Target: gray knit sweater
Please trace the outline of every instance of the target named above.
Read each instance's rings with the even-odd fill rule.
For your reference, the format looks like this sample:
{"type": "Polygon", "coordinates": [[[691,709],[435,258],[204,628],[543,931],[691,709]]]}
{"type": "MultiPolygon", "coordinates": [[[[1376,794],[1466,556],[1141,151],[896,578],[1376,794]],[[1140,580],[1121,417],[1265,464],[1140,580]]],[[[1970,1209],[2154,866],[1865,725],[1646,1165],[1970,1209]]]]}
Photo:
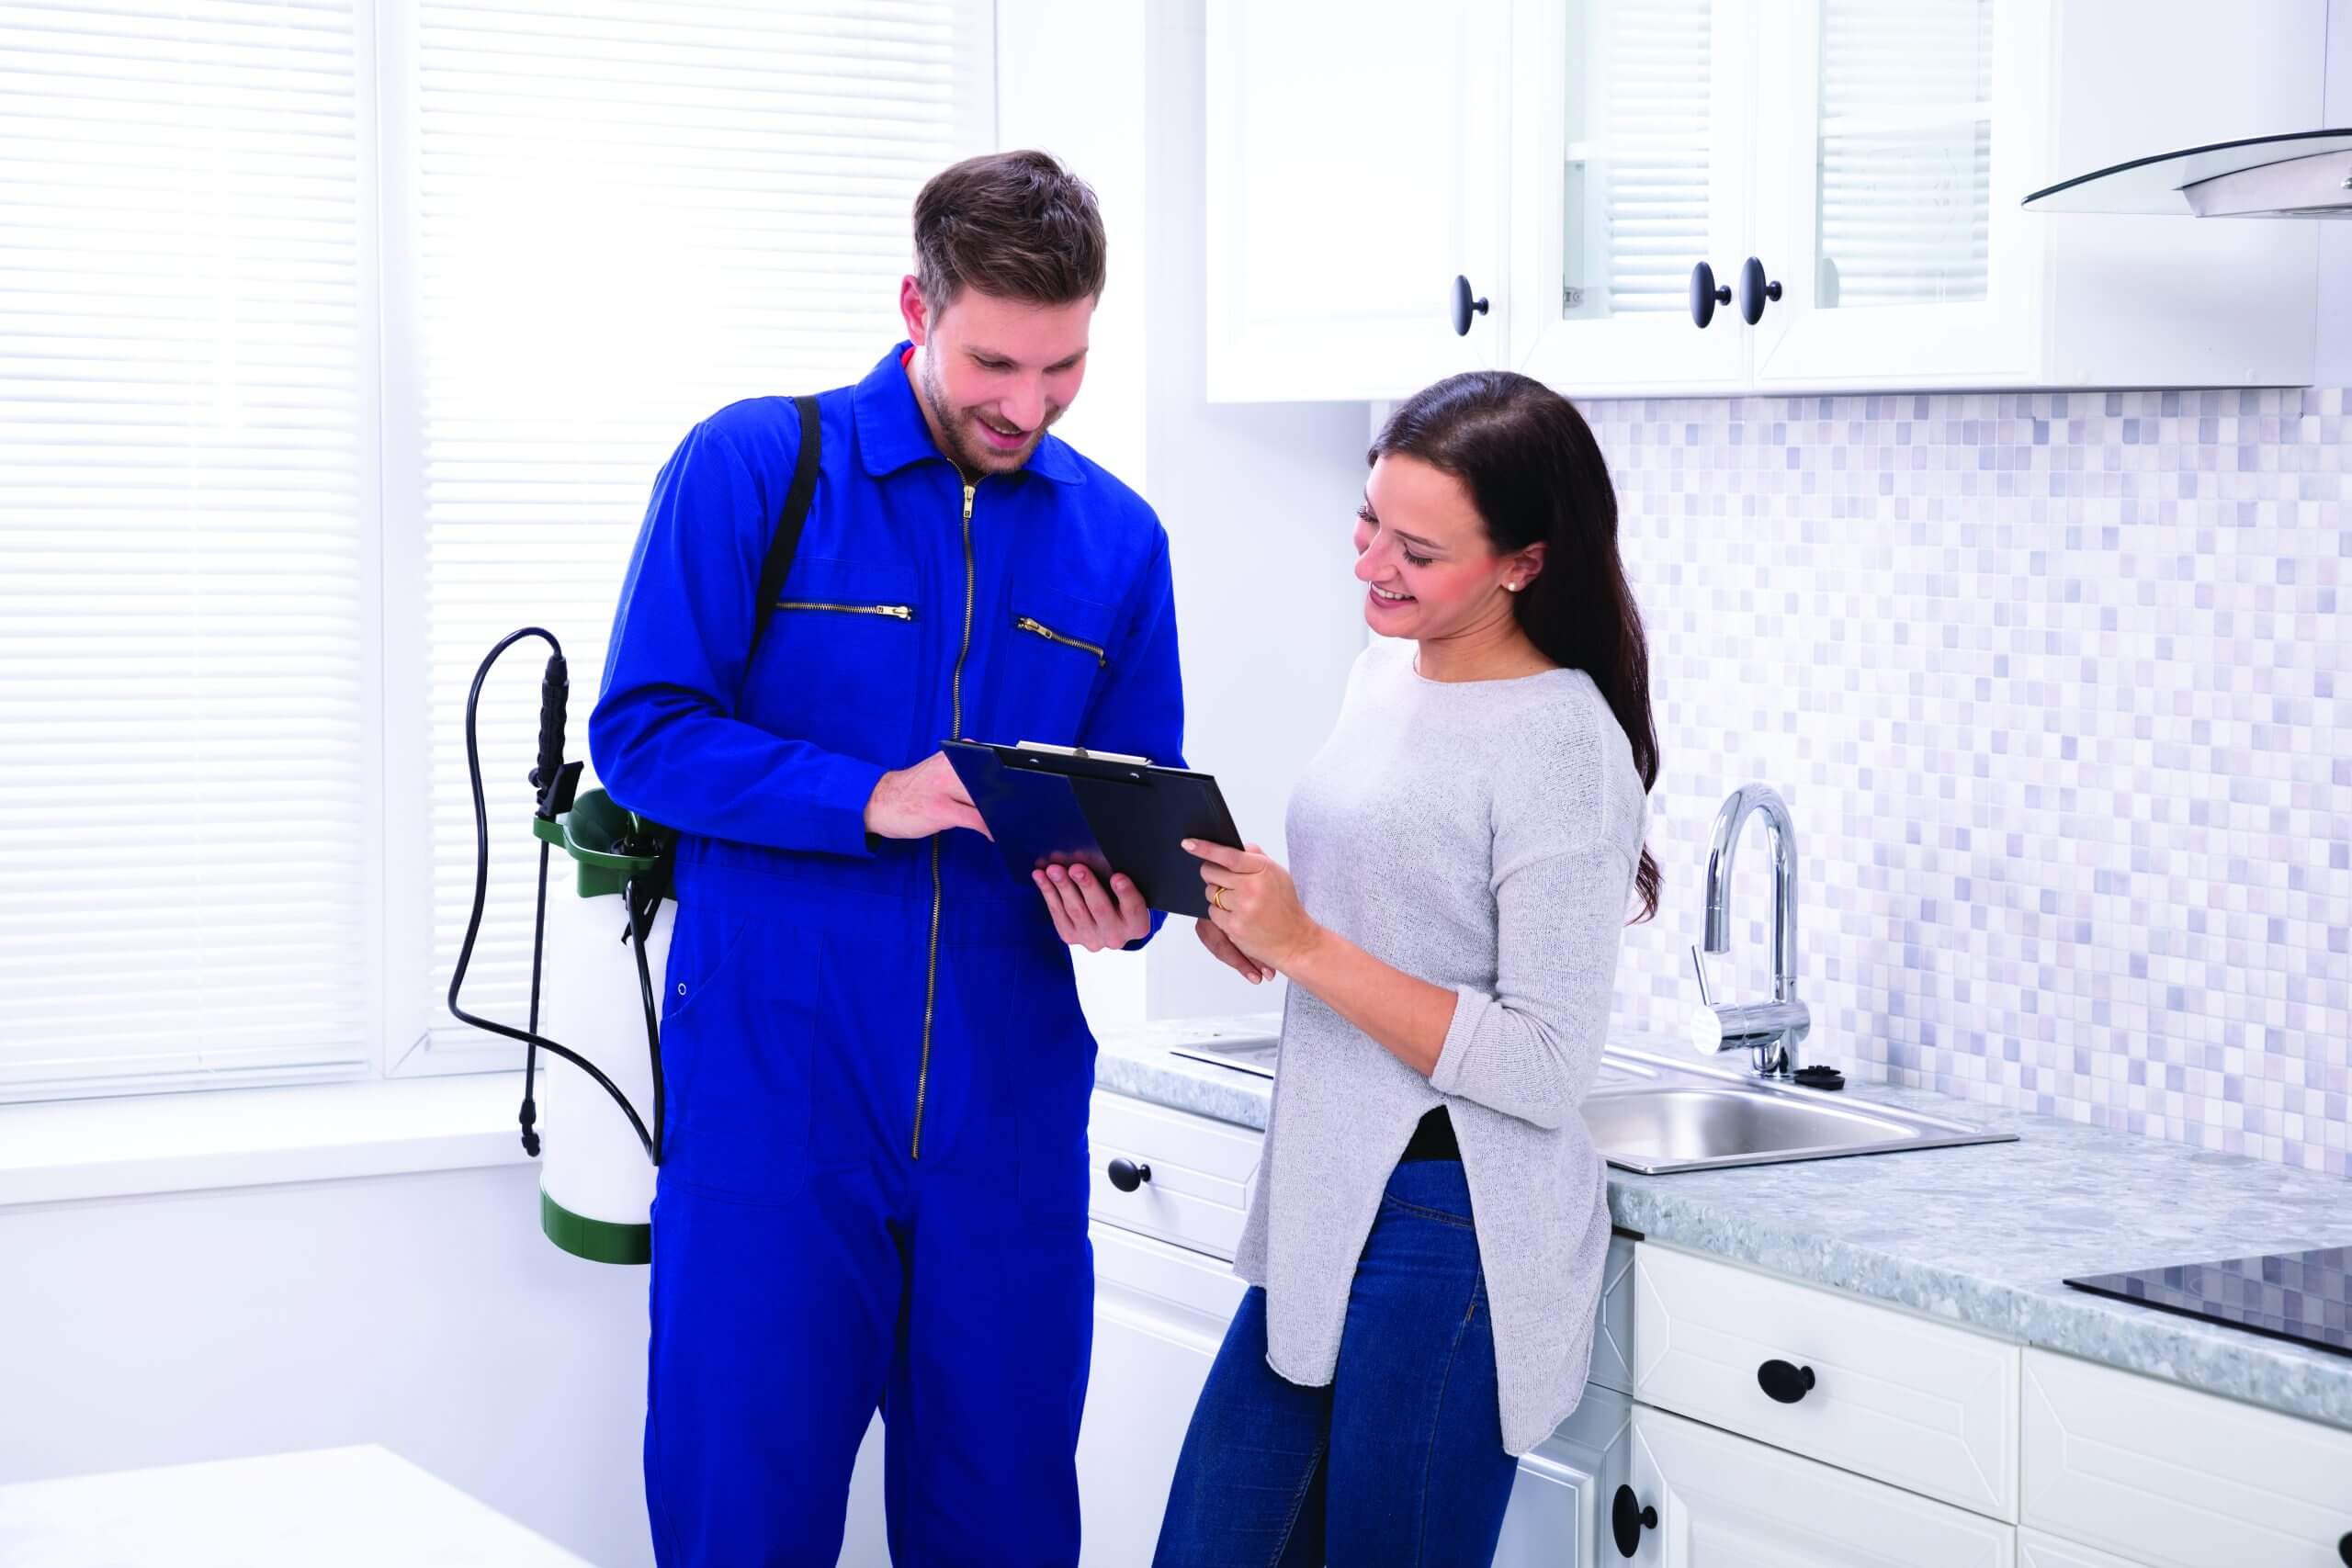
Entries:
{"type": "Polygon", "coordinates": [[[1295,1384],[1331,1382],[1353,1275],[1388,1176],[1421,1115],[1447,1105],[1465,1166],[1496,1342],[1503,1448],[1521,1455],[1544,1439],[1581,1400],[1609,1230],[1601,1163],[1579,1112],[1606,1035],[1616,962],[1645,825],[1645,794],[1625,738],[1589,677],[1568,670],[1494,682],[1437,683],[1416,673],[1412,642],[1377,642],[1357,660],[1333,733],[1295,787],[1286,822],[1293,873],[1309,916],[1396,968],[1458,992],[1451,1026],[1431,1076],[1423,1077],[1295,984],[1289,990],[1270,1122],[1235,1269],[1268,1292],[1270,1368],[1295,1384]]]}

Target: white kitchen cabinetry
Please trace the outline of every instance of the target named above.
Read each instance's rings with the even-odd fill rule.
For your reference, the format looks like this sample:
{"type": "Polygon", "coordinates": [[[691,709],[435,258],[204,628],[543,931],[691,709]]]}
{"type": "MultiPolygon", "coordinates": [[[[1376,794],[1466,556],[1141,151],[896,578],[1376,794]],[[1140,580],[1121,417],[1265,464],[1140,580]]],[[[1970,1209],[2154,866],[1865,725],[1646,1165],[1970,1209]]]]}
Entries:
{"type": "Polygon", "coordinates": [[[2008,1522],[2017,1520],[2018,1348],[1983,1334],[1647,1243],[1639,1248],[1635,1266],[1634,1394],[1643,1402],[2008,1522]]]}
{"type": "Polygon", "coordinates": [[[2073,1359],[2029,1349],[2024,1357],[2023,1519],[2027,1525],[2153,1568],[2199,1568],[2216,1563],[2263,1563],[2283,1568],[2337,1568],[2352,1560],[2352,1434],[2073,1359]]]}
{"type": "Polygon", "coordinates": [[[1218,401],[1399,397],[1454,371],[1501,363],[1503,223],[1510,34],[1509,0],[1353,0],[1347,7],[1208,0],[1206,27],[1208,397],[1218,401]],[[1492,306],[1460,336],[1452,322],[1451,290],[1457,275],[1492,306]]]}
{"type": "Polygon", "coordinates": [[[1734,307],[1717,308],[1704,331],[1693,324],[1690,284],[1694,264],[1706,260],[1729,282],[1751,236],[1752,6],[1749,0],[1515,0],[1512,15],[1510,249],[1511,367],[1562,389],[1674,387],[1690,390],[1736,390],[1747,378],[1751,344],[1734,307]]]}
{"type": "Polygon", "coordinates": [[[1565,1568],[1621,1561],[1608,1540],[1612,1496],[1630,1481],[1633,1405],[1623,1393],[1597,1383],[1589,1385],[1578,1409],[1538,1449],[1521,1459],[1491,1568],[1565,1568]]]}
{"type": "MultiPolygon", "coordinates": [[[[1229,1268],[1261,1142],[1255,1131],[1099,1091],[1092,1101],[1089,1138],[1094,1185],[1090,1208],[1097,1280],[1093,1358],[1079,1454],[1084,1565],[1123,1568],[1150,1561],[1174,1470],[1197,1398],[1245,1288],[1229,1268]]],[[[1611,1504],[1628,1478],[1635,1245],[1621,1236],[1610,1244],[1588,1391],[1579,1409],[1538,1450],[1522,1460],[1495,1562],[1498,1568],[1567,1568],[1618,1560],[1607,1544],[1611,1504]]]]}
{"type": "Polygon", "coordinates": [[[2006,1525],[1645,1406],[1636,1406],[1633,1418],[1631,1486],[1640,1507],[1655,1511],[1655,1523],[1644,1526],[1632,1562],[1645,1568],[2007,1568],[2016,1561],[2015,1531],[2006,1525]]]}
{"type": "Polygon", "coordinates": [[[2264,0],[2257,17],[2224,19],[2204,0],[1508,0],[1461,6],[1377,6],[1330,28],[1317,6],[1211,6],[1210,393],[1214,399],[1395,398],[1455,368],[1512,366],[1575,395],[1951,388],[2301,384],[2313,373],[2319,237],[2312,223],[2026,213],[2018,203],[2036,189],[2107,165],[2202,142],[2310,129],[2322,123],[2326,0],[2264,0]],[[1453,338],[1443,299],[1456,272],[1493,300],[1467,338],[1453,338]],[[1729,297],[1696,325],[1690,277],[1702,261],[1729,297]],[[1498,278],[1483,247],[1499,243],[1509,266],[1498,278]]]}
{"type": "Polygon", "coordinates": [[[1820,0],[1773,11],[1785,22],[1758,32],[1756,254],[1782,291],[1755,329],[1754,381],[1758,388],[2290,384],[2309,381],[2314,366],[2319,238],[2313,223],[2027,213],[2018,204],[2035,190],[2097,169],[2185,146],[2316,127],[2322,123],[2326,0],[2272,0],[2229,25],[2203,0],[1820,0]]]}
{"type": "MultiPolygon", "coordinates": [[[[1521,1464],[1497,1555],[1497,1568],[1568,1568],[1633,1562],[1655,1568],[2206,1568],[2223,1562],[2333,1568],[2352,1561],[2352,1433],[2014,1343],[1849,1294],[1622,1235],[1611,1241],[1589,1386],[1577,1413],[1521,1464]]],[[[1098,1276],[1093,1374],[1079,1455],[1087,1565],[1148,1562],[1193,1408],[1244,1288],[1228,1269],[1261,1137],[1250,1130],[1098,1092],[1090,1135],[1097,1178],[1091,1210],[1098,1276]]]]}
{"type": "Polygon", "coordinates": [[[1134,1568],[1151,1560],[1190,1416],[1245,1288],[1225,1261],[1097,1222],[1091,1229],[1096,1261],[1096,1291],[1091,1372],[1078,1454],[1084,1568],[1134,1568]]]}

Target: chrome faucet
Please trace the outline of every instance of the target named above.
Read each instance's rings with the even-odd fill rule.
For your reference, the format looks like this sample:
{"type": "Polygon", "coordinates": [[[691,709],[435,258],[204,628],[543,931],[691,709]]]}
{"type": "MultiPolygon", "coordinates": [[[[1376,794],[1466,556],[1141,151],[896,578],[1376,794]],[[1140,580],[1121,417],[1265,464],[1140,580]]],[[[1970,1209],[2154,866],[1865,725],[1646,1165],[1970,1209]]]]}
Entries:
{"type": "Polygon", "coordinates": [[[1776,790],[1758,782],[1741,785],[1725,800],[1716,818],[1707,865],[1703,947],[1690,949],[1702,1006],[1693,1021],[1693,1043],[1704,1055],[1747,1047],[1752,1053],[1752,1070],[1760,1077],[1788,1079],[1797,1072],[1797,1047],[1811,1031],[1809,1010],[1796,996],[1797,873],[1793,825],[1786,805],[1776,790]],[[1761,811],[1770,831],[1773,861],[1773,948],[1775,995],[1771,1002],[1715,1004],[1708,982],[1702,953],[1724,953],[1730,946],[1729,893],[1736,849],[1749,816],[1761,811]]]}

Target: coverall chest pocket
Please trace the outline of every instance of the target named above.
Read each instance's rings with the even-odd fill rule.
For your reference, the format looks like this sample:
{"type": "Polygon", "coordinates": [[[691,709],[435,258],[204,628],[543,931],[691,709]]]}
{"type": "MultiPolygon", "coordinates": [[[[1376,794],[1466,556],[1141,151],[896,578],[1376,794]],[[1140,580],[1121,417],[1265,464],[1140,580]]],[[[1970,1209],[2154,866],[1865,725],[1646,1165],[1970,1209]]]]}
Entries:
{"type": "Polygon", "coordinates": [[[804,558],[797,561],[774,607],[746,715],[767,728],[824,748],[884,762],[895,762],[907,746],[917,710],[926,613],[915,592],[912,568],[894,561],[804,558]]]}
{"type": "Polygon", "coordinates": [[[1109,647],[1114,613],[1112,607],[1045,584],[1015,585],[1012,592],[1000,709],[1006,716],[1004,741],[1032,740],[1053,745],[1074,745],[1083,739],[1080,731],[1095,692],[1110,673],[1109,647]]]}

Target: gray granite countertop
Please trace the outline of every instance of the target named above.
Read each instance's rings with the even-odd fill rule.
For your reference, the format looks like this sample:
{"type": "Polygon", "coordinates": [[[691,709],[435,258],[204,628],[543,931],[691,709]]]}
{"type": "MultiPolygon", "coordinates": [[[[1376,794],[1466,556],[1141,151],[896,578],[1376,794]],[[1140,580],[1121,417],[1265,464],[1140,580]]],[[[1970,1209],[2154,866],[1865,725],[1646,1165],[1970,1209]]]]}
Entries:
{"type": "MultiPolygon", "coordinates": [[[[1618,1226],[1663,1242],[1934,1314],[2007,1337],[2352,1430],[2352,1359],[2083,1292],[2064,1285],[2066,1277],[2352,1243],[2352,1182],[2246,1157],[1888,1086],[1856,1082],[1848,1094],[2018,1133],[2016,1143],[1646,1177],[1609,1169],[1610,1208],[1618,1226]]],[[[1264,1127],[1271,1085],[1240,1070],[1170,1056],[1170,1047],[1276,1034],[1279,1014],[1163,1023],[1100,1032],[1097,1084],[1114,1092],[1252,1127],[1264,1127]]],[[[1674,1043],[1628,1036],[1623,1044],[1678,1055],[1674,1043]]]]}

